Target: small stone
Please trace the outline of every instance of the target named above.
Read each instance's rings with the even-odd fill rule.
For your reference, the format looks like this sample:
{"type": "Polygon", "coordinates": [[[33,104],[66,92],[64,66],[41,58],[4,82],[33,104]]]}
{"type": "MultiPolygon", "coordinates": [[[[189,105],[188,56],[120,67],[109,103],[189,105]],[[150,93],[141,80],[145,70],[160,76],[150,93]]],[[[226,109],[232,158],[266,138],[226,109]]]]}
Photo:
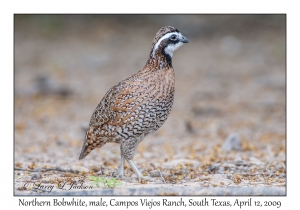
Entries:
{"type": "Polygon", "coordinates": [[[224,167],[220,167],[218,171],[218,173],[223,174],[224,174],[224,167]]]}
{"type": "Polygon", "coordinates": [[[153,154],[149,152],[145,152],[147,151],[143,152],[143,157],[146,159],[151,159],[153,156],[153,154]]]}
{"type": "Polygon", "coordinates": [[[58,139],[56,143],[58,144],[56,145],[63,146],[61,145],[66,145],[66,142],[64,140],[60,139],[58,139]]]}
{"type": "Polygon", "coordinates": [[[184,159],[178,159],[168,162],[164,163],[162,166],[163,169],[170,169],[178,166],[179,165],[191,165],[195,168],[197,168],[200,164],[200,162],[196,160],[184,159]]]}
{"type": "Polygon", "coordinates": [[[35,174],[31,176],[31,180],[37,180],[43,177],[39,176],[41,175],[35,174]]]}
{"type": "Polygon", "coordinates": [[[274,165],[277,170],[282,169],[286,168],[285,167],[283,164],[279,164],[279,163],[275,165],[274,165]]]}
{"type": "Polygon", "coordinates": [[[163,177],[170,177],[174,175],[168,172],[161,172],[163,177]]]}
{"type": "Polygon", "coordinates": [[[237,166],[245,166],[250,165],[248,163],[244,161],[240,158],[236,158],[234,161],[234,164],[237,166]]]}
{"type": "Polygon", "coordinates": [[[132,183],[139,183],[139,181],[135,178],[130,181],[132,183]]]}
{"type": "Polygon", "coordinates": [[[149,173],[151,177],[160,177],[160,172],[157,170],[152,170],[154,171],[150,171],[149,173]]]}
{"type": "Polygon", "coordinates": [[[219,169],[220,164],[212,164],[209,168],[208,166],[208,171],[211,172],[212,172],[219,169]]]}
{"type": "Polygon", "coordinates": [[[235,164],[229,163],[224,163],[222,166],[225,168],[235,168],[236,167],[235,164]]]}
{"type": "Polygon", "coordinates": [[[101,167],[93,166],[89,168],[91,169],[90,170],[94,171],[92,172],[97,172],[101,170],[101,167]]]}
{"type": "Polygon", "coordinates": [[[222,150],[229,152],[233,150],[239,150],[237,151],[241,150],[241,144],[240,139],[238,134],[231,134],[225,141],[223,145],[222,146],[222,150]]]}
{"type": "Polygon", "coordinates": [[[155,181],[156,179],[157,178],[153,178],[149,176],[143,176],[142,180],[149,181],[155,181]]]}
{"type": "Polygon", "coordinates": [[[178,170],[180,171],[176,171],[175,174],[176,175],[184,175],[186,171],[184,170],[178,170]]]}
{"type": "Polygon", "coordinates": [[[89,172],[89,169],[81,166],[73,165],[72,167],[71,165],[71,170],[77,172],[89,172]]]}
{"type": "Polygon", "coordinates": [[[239,174],[235,174],[232,176],[232,180],[235,184],[239,184],[242,180],[242,176],[239,174]]]}
{"type": "Polygon", "coordinates": [[[215,184],[220,185],[221,181],[223,184],[221,185],[227,185],[231,183],[231,182],[228,178],[227,180],[227,175],[225,174],[216,174],[212,177],[211,182],[213,184],[215,184]]]}
{"type": "Polygon", "coordinates": [[[250,157],[249,159],[250,159],[251,164],[257,165],[261,165],[262,163],[260,160],[254,157],[250,157]]]}
{"type": "Polygon", "coordinates": [[[286,175],[285,174],[281,174],[279,177],[282,179],[286,178],[286,175]]]}

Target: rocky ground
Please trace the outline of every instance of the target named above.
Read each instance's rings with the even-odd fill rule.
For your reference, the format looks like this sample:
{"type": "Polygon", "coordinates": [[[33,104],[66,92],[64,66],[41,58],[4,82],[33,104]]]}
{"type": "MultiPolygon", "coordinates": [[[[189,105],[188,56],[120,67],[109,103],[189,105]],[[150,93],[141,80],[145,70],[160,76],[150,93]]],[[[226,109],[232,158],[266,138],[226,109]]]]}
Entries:
{"type": "Polygon", "coordinates": [[[286,183],[286,131],[285,20],[283,16],[176,15],[172,16],[112,16],[24,16],[20,15],[15,17],[15,98],[15,135],[14,148],[15,182],[14,186],[16,195],[33,194],[97,194],[192,195],[250,194],[255,195],[284,195],[286,183]],[[176,85],[175,102],[171,113],[166,123],[154,134],[145,138],[136,151],[134,161],[147,180],[139,184],[134,173],[126,163],[125,169],[126,177],[114,190],[108,189],[102,184],[98,187],[92,185],[89,176],[112,178],[120,163],[119,144],[109,144],[93,151],[83,160],[78,160],[87,124],[96,106],[110,87],[141,69],[148,58],[152,39],[160,27],[166,25],[171,25],[177,28],[191,41],[174,53],[173,64],[176,74],[176,85]],[[85,187],[94,186],[92,189],[81,189],[77,186],[85,187]]]}

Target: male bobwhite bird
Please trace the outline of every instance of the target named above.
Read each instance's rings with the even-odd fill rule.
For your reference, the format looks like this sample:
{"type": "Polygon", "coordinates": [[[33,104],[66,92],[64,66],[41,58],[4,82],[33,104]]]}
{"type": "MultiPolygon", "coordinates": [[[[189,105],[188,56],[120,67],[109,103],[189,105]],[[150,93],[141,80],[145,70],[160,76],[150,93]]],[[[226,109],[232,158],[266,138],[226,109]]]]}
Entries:
{"type": "Polygon", "coordinates": [[[185,43],[188,43],[188,39],[181,34],[176,28],[169,26],[161,28],[156,34],[153,41],[149,58],[144,68],[135,74],[110,88],[96,108],[91,118],[79,159],[83,159],[87,155],[95,148],[99,148],[109,142],[113,142],[121,144],[120,148],[121,152],[121,164],[118,176],[124,176],[124,159],[128,162],[138,177],[139,181],[143,178],[133,161],[135,150],[138,145],[147,135],[152,133],[162,126],[166,120],[171,110],[174,99],[175,76],[172,61],[173,52],[185,43]]]}

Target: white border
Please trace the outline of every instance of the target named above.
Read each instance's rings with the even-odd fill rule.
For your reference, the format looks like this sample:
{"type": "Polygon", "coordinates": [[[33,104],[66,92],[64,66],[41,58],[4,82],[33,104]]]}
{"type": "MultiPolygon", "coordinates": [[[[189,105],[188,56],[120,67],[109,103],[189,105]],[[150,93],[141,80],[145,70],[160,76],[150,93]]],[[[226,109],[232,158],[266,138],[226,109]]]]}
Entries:
{"type": "MultiPolygon", "coordinates": [[[[13,135],[13,28],[13,13],[124,13],[195,13],[199,14],[218,13],[278,13],[287,13],[287,84],[287,148],[288,152],[287,161],[287,197],[254,197],[258,200],[271,199],[282,200],[283,206],[279,209],[286,209],[291,206],[293,210],[299,206],[298,197],[299,182],[298,179],[299,168],[298,164],[299,160],[299,121],[300,103],[299,94],[300,90],[299,85],[299,51],[300,47],[299,42],[300,38],[299,34],[300,18],[296,1],[273,1],[269,0],[265,1],[258,0],[246,1],[234,0],[236,1],[162,1],[152,0],[146,5],[141,1],[107,1],[82,1],[80,5],[75,1],[60,1],[56,0],[50,1],[9,1],[5,0],[1,5],[1,53],[0,87],[1,95],[1,129],[2,133],[1,138],[1,192],[1,206],[6,207],[17,206],[19,197],[13,197],[13,135]]],[[[121,197],[125,200],[130,200],[134,197],[121,197]]],[[[44,197],[45,201],[54,197],[44,197]]],[[[232,197],[225,198],[229,200],[235,199],[232,197]]]]}

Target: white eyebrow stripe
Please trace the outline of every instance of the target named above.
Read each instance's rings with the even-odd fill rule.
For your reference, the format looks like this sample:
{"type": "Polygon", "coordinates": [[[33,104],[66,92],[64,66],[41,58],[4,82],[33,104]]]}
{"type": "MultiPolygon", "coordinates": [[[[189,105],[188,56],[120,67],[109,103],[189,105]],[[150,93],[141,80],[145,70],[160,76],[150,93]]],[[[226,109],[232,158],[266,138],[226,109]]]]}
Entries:
{"type": "Polygon", "coordinates": [[[158,40],[156,44],[154,45],[152,53],[152,57],[154,56],[156,51],[162,40],[166,39],[167,38],[168,38],[174,34],[179,36],[180,39],[182,36],[180,32],[171,32],[173,33],[168,33],[166,34],[158,40]]]}

